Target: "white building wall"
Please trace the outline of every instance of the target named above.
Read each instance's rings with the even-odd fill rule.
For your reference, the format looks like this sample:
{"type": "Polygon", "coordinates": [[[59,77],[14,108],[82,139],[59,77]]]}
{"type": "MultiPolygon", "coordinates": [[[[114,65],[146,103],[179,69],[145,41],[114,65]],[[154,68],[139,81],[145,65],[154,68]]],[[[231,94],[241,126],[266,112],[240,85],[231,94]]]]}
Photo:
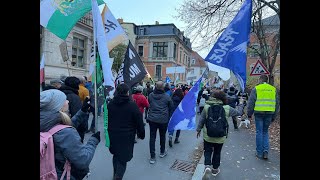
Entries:
{"type": "Polygon", "coordinates": [[[44,28],[43,30],[42,51],[45,55],[45,79],[47,84],[51,79],[60,78],[61,75],[70,76],[84,76],[84,75],[88,76],[89,64],[92,41],[93,36],[92,31],[88,28],[78,24],[77,23],[68,36],[66,40],[69,59],[67,62],[64,62],[61,55],[59,45],[64,41],[59,38],[44,28]],[[85,37],[85,46],[86,48],[84,56],[85,56],[84,61],[84,67],[80,68],[71,65],[72,55],[72,42],[74,33],[85,37]],[[67,64],[68,61],[68,66],[67,64]]]}

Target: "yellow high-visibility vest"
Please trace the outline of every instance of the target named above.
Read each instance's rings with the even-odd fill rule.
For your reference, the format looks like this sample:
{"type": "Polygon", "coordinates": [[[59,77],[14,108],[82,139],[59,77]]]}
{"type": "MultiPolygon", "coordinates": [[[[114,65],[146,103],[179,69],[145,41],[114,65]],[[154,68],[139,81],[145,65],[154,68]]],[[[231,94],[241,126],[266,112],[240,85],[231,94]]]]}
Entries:
{"type": "Polygon", "coordinates": [[[256,100],[254,110],[257,111],[269,111],[273,112],[275,111],[276,101],[276,88],[273,86],[266,83],[262,83],[264,84],[257,85],[256,88],[257,99],[256,100]]]}

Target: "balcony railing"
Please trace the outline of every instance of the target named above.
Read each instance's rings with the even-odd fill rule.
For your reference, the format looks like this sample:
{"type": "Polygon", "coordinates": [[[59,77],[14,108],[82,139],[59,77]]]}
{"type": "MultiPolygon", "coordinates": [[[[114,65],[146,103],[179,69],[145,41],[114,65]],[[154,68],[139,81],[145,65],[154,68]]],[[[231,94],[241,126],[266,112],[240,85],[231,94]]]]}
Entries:
{"type": "Polygon", "coordinates": [[[91,13],[89,13],[87,14],[79,20],[79,22],[91,27],[93,27],[93,21],[91,13]]]}

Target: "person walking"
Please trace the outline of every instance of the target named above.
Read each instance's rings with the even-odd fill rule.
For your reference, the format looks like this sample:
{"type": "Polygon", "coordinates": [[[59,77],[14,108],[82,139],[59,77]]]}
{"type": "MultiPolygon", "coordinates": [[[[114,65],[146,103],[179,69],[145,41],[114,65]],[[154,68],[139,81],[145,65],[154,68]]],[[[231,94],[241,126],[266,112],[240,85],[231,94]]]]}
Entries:
{"type": "MultiPolygon", "coordinates": [[[[175,90],[172,96],[173,106],[173,112],[176,109],[182,100],[184,96],[184,94],[181,88],[179,88],[175,90]]],[[[174,142],[175,144],[180,143],[179,139],[181,130],[178,130],[177,129],[176,134],[174,142]]],[[[175,130],[168,132],[169,134],[169,147],[172,147],[172,142],[174,131],[175,130]]]]}
{"type": "Polygon", "coordinates": [[[142,115],[136,103],[131,100],[129,96],[129,88],[127,84],[119,84],[116,89],[114,98],[111,100],[107,106],[108,110],[108,130],[110,141],[110,145],[109,150],[112,155],[113,153],[113,180],[121,180],[123,177],[126,170],[127,163],[133,158],[133,153],[135,136],[137,135],[138,138],[143,139],[145,138],[145,132],[142,115]]]}
{"type": "Polygon", "coordinates": [[[226,135],[219,137],[212,137],[208,135],[207,125],[208,119],[212,116],[209,116],[209,107],[212,107],[214,105],[221,105],[223,108],[225,117],[225,121],[224,123],[228,124],[227,118],[229,117],[242,115],[243,109],[243,101],[240,101],[239,105],[236,109],[228,105],[227,104],[227,98],[226,94],[222,91],[217,90],[212,93],[211,97],[207,100],[203,110],[201,114],[197,128],[197,139],[200,135],[201,130],[203,130],[204,152],[204,158],[205,172],[204,176],[207,176],[211,174],[215,176],[220,172],[219,165],[220,167],[221,151],[224,143],[228,132],[227,130],[226,135]]]}
{"type": "Polygon", "coordinates": [[[270,125],[275,119],[279,110],[279,96],[277,91],[275,87],[267,83],[269,77],[265,75],[261,75],[259,78],[259,84],[253,88],[251,92],[248,100],[247,109],[247,114],[250,121],[252,121],[252,115],[254,114],[255,123],[256,129],[256,156],[261,159],[268,159],[269,145],[269,137],[268,130],[270,125]]]}
{"type": "Polygon", "coordinates": [[[67,159],[71,166],[71,171],[70,180],[82,180],[86,176],[89,171],[89,166],[91,162],[95,152],[97,146],[100,141],[100,132],[93,134],[88,140],[86,144],[83,144],[79,135],[75,128],[80,124],[84,121],[87,121],[89,116],[88,113],[89,105],[86,100],[82,107],[71,119],[66,113],[69,107],[67,98],[65,94],[59,90],[53,89],[40,92],[40,132],[47,132],[55,126],[60,124],[73,126],[74,128],[65,128],[57,132],[53,135],[54,151],[55,164],[57,173],[57,179],[60,179],[64,170],[64,165],[67,159]]]}
{"type": "Polygon", "coordinates": [[[150,105],[148,114],[147,119],[148,124],[149,122],[150,130],[150,138],[149,142],[150,156],[150,164],[154,164],[156,162],[155,151],[155,144],[157,131],[159,128],[160,140],[160,158],[162,158],[166,156],[167,155],[167,151],[165,149],[166,135],[169,119],[171,117],[173,110],[173,103],[169,95],[165,93],[164,89],[164,85],[165,86],[163,81],[158,81],[156,84],[154,92],[153,92],[149,95],[148,100],[150,105]]]}
{"type": "Polygon", "coordinates": [[[143,115],[144,112],[144,109],[149,107],[149,103],[146,97],[142,94],[143,88],[143,86],[139,86],[141,85],[137,86],[135,92],[132,96],[133,100],[137,105],[138,106],[140,111],[143,115]]]}
{"type": "MultiPolygon", "coordinates": [[[[235,89],[232,85],[227,92],[227,95],[228,105],[234,108],[236,107],[236,106],[239,102],[239,100],[235,93],[235,89]]],[[[234,130],[238,130],[237,119],[237,117],[235,116],[230,117],[232,118],[233,123],[234,127],[234,130]]]]}

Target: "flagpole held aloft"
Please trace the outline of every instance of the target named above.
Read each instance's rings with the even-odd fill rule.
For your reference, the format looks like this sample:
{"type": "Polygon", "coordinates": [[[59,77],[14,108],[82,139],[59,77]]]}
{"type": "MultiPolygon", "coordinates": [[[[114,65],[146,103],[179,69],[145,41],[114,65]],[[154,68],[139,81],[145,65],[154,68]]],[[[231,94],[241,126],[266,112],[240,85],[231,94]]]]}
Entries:
{"type": "MultiPolygon", "coordinates": [[[[94,76],[95,76],[94,81],[94,93],[95,103],[94,101],[95,107],[94,107],[95,109],[95,132],[99,131],[98,130],[98,113],[97,108],[98,110],[97,99],[97,68],[96,64],[97,66],[96,57],[96,26],[94,16],[92,16],[93,20],[93,31],[94,37],[93,35],[94,47],[94,76]]],[[[93,1],[93,0],[92,1],[92,7],[94,6],[93,1]]],[[[92,13],[93,15],[93,11],[92,9],[92,13]]]]}

